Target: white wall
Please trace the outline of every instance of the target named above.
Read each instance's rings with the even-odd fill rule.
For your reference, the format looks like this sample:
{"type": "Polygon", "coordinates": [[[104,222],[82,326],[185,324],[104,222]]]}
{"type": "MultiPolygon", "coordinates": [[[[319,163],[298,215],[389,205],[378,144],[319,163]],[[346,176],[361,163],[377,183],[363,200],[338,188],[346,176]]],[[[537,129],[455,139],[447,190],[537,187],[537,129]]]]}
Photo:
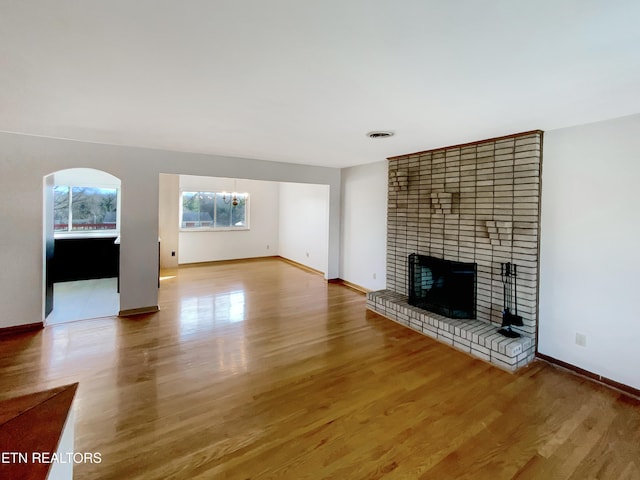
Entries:
{"type": "Polygon", "coordinates": [[[640,114],[609,121],[546,132],[544,137],[543,182],[542,193],[539,352],[635,388],[640,388],[640,349],[637,344],[640,339],[640,188],[640,114]],[[586,334],[586,347],[576,345],[576,333],[586,334]]]}
{"type": "MultiPolygon", "coordinates": [[[[249,230],[225,231],[179,231],[179,248],[180,264],[278,255],[279,183],[241,179],[221,178],[180,175],[180,191],[211,191],[216,192],[225,191],[249,194],[249,230]]],[[[180,199],[176,196],[174,204],[178,205],[180,199]]],[[[178,216],[174,223],[178,226],[178,216]]]]}
{"type": "Polygon", "coordinates": [[[43,283],[43,178],[51,173],[68,168],[93,168],[105,171],[121,179],[121,209],[123,213],[121,221],[120,292],[121,310],[151,307],[157,305],[159,182],[159,173],[211,176],[330,185],[329,206],[329,242],[326,262],[330,278],[337,278],[339,269],[340,215],[340,169],[218,156],[89,143],[0,132],[0,224],[4,226],[0,231],[0,263],[4,271],[0,278],[0,305],[4,306],[0,320],[0,328],[42,321],[43,283]],[[16,203],[17,198],[25,200],[16,203]]]}
{"type": "Polygon", "coordinates": [[[179,227],[178,223],[179,211],[179,206],[178,202],[179,194],[179,175],[171,174],[159,174],[159,209],[158,213],[159,221],[160,253],[160,264],[161,268],[177,268],[179,264],[179,227]]]}
{"type": "Polygon", "coordinates": [[[342,231],[340,278],[370,290],[380,290],[386,288],[386,235],[387,199],[387,160],[371,164],[342,169],[342,231]]]}
{"type": "Polygon", "coordinates": [[[329,216],[329,186],[287,183],[282,183],[280,187],[279,248],[280,256],[289,259],[325,273],[325,278],[337,278],[338,271],[333,277],[327,275],[328,228],[329,216]]]}
{"type": "Polygon", "coordinates": [[[107,172],[90,168],[72,168],[55,172],[54,176],[54,180],[57,185],[84,186],[94,186],[99,187],[103,186],[108,187],[120,187],[121,183],[119,179],[107,172]]]}

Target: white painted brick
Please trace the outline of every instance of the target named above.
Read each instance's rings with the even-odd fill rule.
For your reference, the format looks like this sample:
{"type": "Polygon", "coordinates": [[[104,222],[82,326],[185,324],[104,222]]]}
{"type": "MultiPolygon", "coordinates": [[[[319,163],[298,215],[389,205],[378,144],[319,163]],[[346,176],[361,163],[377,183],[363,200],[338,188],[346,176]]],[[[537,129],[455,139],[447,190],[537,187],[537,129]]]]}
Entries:
{"type": "Polygon", "coordinates": [[[492,360],[497,359],[510,365],[514,365],[518,362],[516,357],[509,357],[505,355],[499,353],[495,351],[491,351],[491,356],[492,360]]]}
{"type": "Polygon", "coordinates": [[[488,348],[492,350],[497,350],[497,348],[494,348],[493,345],[494,341],[504,338],[503,336],[497,333],[496,334],[496,329],[492,329],[493,334],[492,332],[490,335],[484,337],[484,345],[488,348]]]}
{"type": "Polygon", "coordinates": [[[424,325],[423,328],[423,333],[432,338],[437,339],[438,337],[436,328],[429,325],[424,325]]]}
{"type": "Polygon", "coordinates": [[[522,340],[523,350],[525,350],[529,348],[533,345],[533,339],[530,337],[522,337],[521,342],[522,340]]]}
{"type": "Polygon", "coordinates": [[[420,332],[422,332],[422,324],[420,324],[416,322],[411,322],[407,325],[411,328],[420,332]]]}
{"type": "Polygon", "coordinates": [[[453,339],[441,335],[441,333],[447,333],[445,332],[440,331],[438,335],[438,340],[449,345],[453,345],[453,339]]]}
{"type": "Polygon", "coordinates": [[[488,323],[483,327],[481,329],[477,330],[472,333],[471,341],[475,343],[482,344],[480,345],[484,346],[484,340],[488,335],[492,335],[495,329],[488,323]]]}
{"type": "Polygon", "coordinates": [[[464,352],[469,353],[471,352],[471,350],[470,346],[460,343],[455,340],[454,339],[453,346],[453,347],[464,352]]]}
{"type": "Polygon", "coordinates": [[[523,348],[522,341],[518,340],[517,341],[513,341],[507,344],[506,347],[505,352],[504,352],[507,356],[512,357],[522,354],[523,350],[523,348]]]}
{"type": "Polygon", "coordinates": [[[471,348],[489,356],[491,351],[487,348],[477,343],[473,343],[472,341],[471,346],[471,348]]]}
{"type": "Polygon", "coordinates": [[[532,352],[530,351],[526,351],[517,355],[517,357],[516,357],[519,362],[525,360],[530,356],[532,355],[532,352]]]}
{"type": "Polygon", "coordinates": [[[470,353],[474,356],[481,359],[489,362],[490,360],[490,355],[486,353],[480,351],[473,348],[471,348],[470,353]]]}
{"type": "Polygon", "coordinates": [[[469,332],[468,330],[464,328],[460,328],[457,336],[461,337],[459,338],[467,339],[467,334],[468,336],[469,332]]]}
{"type": "Polygon", "coordinates": [[[491,357],[490,362],[491,363],[509,371],[515,371],[517,368],[517,364],[510,364],[501,360],[497,358],[491,357]]]}
{"type": "Polygon", "coordinates": [[[438,332],[438,336],[452,340],[453,340],[454,337],[452,333],[439,329],[438,332]]]}

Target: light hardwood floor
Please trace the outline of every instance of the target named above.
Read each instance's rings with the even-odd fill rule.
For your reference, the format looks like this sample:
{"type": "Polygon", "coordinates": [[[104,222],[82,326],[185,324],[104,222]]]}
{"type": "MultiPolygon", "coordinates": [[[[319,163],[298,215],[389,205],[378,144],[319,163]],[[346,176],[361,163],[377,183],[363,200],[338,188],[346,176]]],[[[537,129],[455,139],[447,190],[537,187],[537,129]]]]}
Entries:
{"type": "Polygon", "coordinates": [[[273,258],[261,260],[181,269],[161,282],[159,313],[133,318],[108,318],[51,326],[42,331],[0,341],[0,399],[77,381],[81,382],[76,399],[76,452],[101,452],[103,463],[76,465],[77,479],[237,479],[260,478],[305,479],[459,479],[640,479],[640,402],[538,361],[513,376],[365,310],[365,297],[343,286],[327,283],[320,277],[273,258]]]}

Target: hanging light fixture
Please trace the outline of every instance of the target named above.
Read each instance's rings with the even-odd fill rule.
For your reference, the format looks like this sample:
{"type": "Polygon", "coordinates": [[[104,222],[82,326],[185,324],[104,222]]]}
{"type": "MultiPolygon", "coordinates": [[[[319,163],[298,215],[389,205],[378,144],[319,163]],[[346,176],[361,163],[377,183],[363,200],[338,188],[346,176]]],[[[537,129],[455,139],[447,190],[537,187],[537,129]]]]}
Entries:
{"type": "Polygon", "coordinates": [[[236,184],[236,179],[234,179],[234,189],[229,198],[227,200],[227,193],[223,191],[223,199],[224,203],[229,204],[230,202],[233,207],[234,207],[238,205],[239,203],[236,191],[237,191],[236,184]]]}

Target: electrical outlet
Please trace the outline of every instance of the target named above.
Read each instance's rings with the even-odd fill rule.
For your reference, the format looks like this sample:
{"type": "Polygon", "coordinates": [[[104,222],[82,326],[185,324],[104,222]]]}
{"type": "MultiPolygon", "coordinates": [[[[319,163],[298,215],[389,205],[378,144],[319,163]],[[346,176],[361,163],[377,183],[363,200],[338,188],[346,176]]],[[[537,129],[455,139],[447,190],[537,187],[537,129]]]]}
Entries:
{"type": "Polygon", "coordinates": [[[576,334],[575,339],[575,343],[580,346],[585,347],[586,347],[586,343],[587,339],[585,334],[577,333],[576,334]]]}
{"type": "Polygon", "coordinates": [[[309,258],[310,254],[309,256],[309,252],[306,252],[306,257],[309,258]]]}
{"type": "Polygon", "coordinates": [[[175,257],[176,256],[176,252],[174,251],[172,251],[171,254],[172,257],[175,257]]]}
{"type": "Polygon", "coordinates": [[[374,280],[377,278],[377,277],[376,273],[373,273],[372,276],[374,280]]]}
{"type": "Polygon", "coordinates": [[[266,248],[268,251],[270,247],[267,243],[266,248]]]}

